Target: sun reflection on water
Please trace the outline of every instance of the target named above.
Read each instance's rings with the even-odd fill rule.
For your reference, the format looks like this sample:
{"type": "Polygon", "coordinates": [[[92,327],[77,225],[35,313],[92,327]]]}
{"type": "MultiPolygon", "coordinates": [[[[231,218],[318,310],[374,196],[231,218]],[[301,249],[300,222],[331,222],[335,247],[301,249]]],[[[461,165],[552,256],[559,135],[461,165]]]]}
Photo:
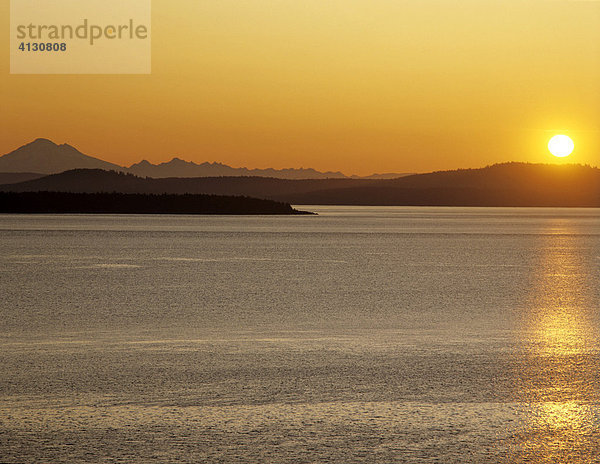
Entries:
{"type": "Polygon", "coordinates": [[[598,371],[598,336],[596,318],[597,305],[593,301],[591,280],[595,277],[593,257],[583,251],[576,230],[570,230],[567,224],[561,224],[562,233],[543,236],[538,264],[533,271],[535,276],[531,291],[530,303],[524,312],[521,336],[525,357],[520,369],[519,400],[525,410],[520,431],[522,460],[526,462],[592,462],[597,453],[600,424],[598,420],[598,404],[600,398],[595,387],[598,371]]]}

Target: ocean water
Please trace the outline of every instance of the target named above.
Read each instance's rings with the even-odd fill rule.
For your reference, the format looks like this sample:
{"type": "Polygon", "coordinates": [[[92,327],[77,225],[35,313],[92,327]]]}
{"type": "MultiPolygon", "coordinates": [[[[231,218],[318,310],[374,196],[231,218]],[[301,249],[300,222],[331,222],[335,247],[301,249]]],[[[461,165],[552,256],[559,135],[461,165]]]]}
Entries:
{"type": "Polygon", "coordinates": [[[301,217],[83,216],[0,216],[0,463],[451,463],[600,462],[600,209],[308,207],[320,215],[301,217]]]}

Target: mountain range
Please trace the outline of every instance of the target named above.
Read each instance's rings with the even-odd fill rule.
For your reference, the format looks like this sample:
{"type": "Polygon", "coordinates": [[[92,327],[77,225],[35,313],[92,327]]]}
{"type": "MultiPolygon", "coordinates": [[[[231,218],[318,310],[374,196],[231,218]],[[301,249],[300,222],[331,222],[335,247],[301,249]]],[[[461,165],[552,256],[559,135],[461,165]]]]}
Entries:
{"type": "MultiPolygon", "coordinates": [[[[161,178],[174,177],[207,177],[240,176],[269,177],[287,179],[308,179],[349,178],[341,172],[321,172],[311,168],[289,169],[260,169],[234,168],[218,162],[206,162],[199,164],[175,157],[171,161],[158,164],[153,164],[145,160],[127,167],[107,162],[95,157],[84,154],[75,148],[67,144],[58,145],[47,139],[40,138],[0,157],[0,183],[18,182],[23,180],[23,173],[27,173],[30,178],[39,177],[43,174],[54,174],[75,169],[101,169],[134,174],[143,177],[161,178]],[[7,174],[18,173],[22,176],[11,177],[7,174]]],[[[374,174],[365,178],[392,178],[402,176],[407,174],[387,173],[389,174],[374,174]]]]}
{"type": "Polygon", "coordinates": [[[0,185],[0,191],[23,192],[53,191],[58,192],[89,193],[109,192],[155,194],[203,194],[248,196],[299,205],[321,204],[326,205],[403,205],[426,206],[525,206],[600,207],[600,169],[581,165],[555,165],[520,163],[513,162],[493,165],[478,169],[467,169],[412,175],[391,180],[379,179],[310,179],[300,180],[252,177],[143,178],[127,173],[94,169],[78,169],[12,184],[0,185]]]}

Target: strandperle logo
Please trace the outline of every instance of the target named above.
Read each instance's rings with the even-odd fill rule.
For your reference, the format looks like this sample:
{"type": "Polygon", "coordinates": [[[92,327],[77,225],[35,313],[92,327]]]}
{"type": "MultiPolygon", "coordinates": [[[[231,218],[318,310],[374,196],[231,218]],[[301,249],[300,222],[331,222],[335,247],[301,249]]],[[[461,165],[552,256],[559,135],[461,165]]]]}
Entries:
{"type": "Polygon", "coordinates": [[[151,70],[151,0],[11,0],[10,72],[14,74],[149,74],[151,70]]]}
{"type": "Polygon", "coordinates": [[[37,25],[33,24],[17,26],[17,38],[29,40],[69,40],[76,39],[87,40],[91,46],[100,39],[105,39],[109,40],[118,39],[138,39],[143,40],[148,38],[148,27],[144,25],[135,24],[134,20],[130,19],[127,24],[102,26],[95,24],[90,24],[89,19],[83,19],[82,24],[78,26],[66,25],[37,25]]]}

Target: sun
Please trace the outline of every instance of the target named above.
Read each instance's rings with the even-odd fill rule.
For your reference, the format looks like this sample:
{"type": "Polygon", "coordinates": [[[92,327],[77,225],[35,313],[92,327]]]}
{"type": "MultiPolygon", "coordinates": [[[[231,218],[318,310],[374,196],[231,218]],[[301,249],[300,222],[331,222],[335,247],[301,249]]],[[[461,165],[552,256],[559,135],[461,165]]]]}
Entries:
{"type": "Polygon", "coordinates": [[[574,148],[574,144],[573,140],[569,137],[561,134],[562,135],[556,135],[551,138],[548,144],[548,149],[554,156],[559,157],[565,157],[569,155],[573,152],[574,148]]]}

